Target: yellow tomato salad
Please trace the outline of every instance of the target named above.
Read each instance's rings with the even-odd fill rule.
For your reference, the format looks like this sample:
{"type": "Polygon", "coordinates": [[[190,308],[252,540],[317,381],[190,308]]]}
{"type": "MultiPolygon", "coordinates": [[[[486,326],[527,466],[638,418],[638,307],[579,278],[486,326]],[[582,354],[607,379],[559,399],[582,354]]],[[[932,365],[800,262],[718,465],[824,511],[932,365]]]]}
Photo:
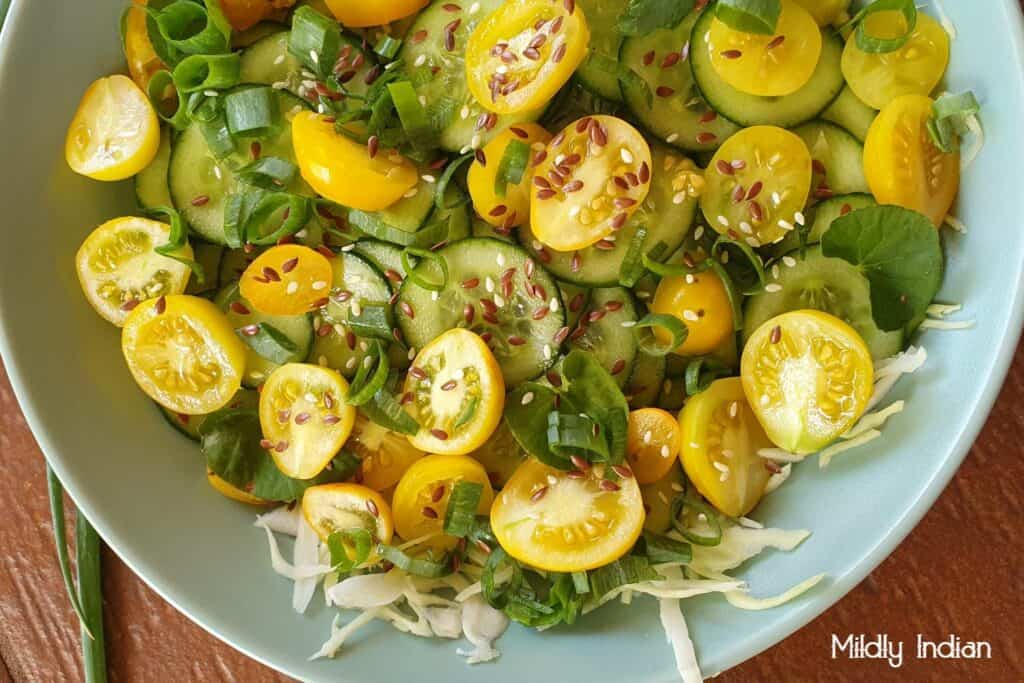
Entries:
{"type": "Polygon", "coordinates": [[[822,579],[819,573],[775,598],[754,598],[730,572],[767,547],[793,551],[810,531],[772,529],[757,507],[802,461],[817,454],[820,465],[875,438],[905,402],[882,403],[898,379],[924,363],[919,331],[966,325],[937,319],[958,308],[934,303],[943,278],[943,226],[963,227],[951,214],[962,175],[983,144],[976,97],[942,88],[952,41],[944,26],[910,0],[851,4],[849,0],[401,0],[203,0],[133,0],[122,26],[128,76],[103,76],[87,88],[67,130],[66,159],[73,172],[101,181],[133,179],[139,211],[85,228],[75,264],[86,302],[117,329],[128,371],[167,422],[200,450],[210,492],[261,510],[275,571],[294,581],[293,607],[302,613],[319,587],[342,613],[316,657],[334,657],[352,632],[375,618],[418,636],[469,639],[469,662],[490,661],[510,620],[539,630],[575,623],[615,598],[654,595],[681,671],[699,670],[677,602],[683,597],[718,592],[739,608],[762,609],[796,599],[822,579]],[[279,534],[296,536],[293,562],[280,557],[279,534]]]}

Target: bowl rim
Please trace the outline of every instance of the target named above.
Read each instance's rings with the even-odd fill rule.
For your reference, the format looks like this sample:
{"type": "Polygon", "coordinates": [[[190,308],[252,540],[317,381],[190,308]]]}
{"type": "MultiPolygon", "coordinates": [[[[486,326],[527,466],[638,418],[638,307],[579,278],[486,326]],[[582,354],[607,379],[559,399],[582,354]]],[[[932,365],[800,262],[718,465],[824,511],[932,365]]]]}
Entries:
{"type": "MultiPolygon", "coordinates": [[[[889,528],[847,573],[835,577],[814,600],[808,600],[792,610],[775,625],[752,636],[741,654],[728,657],[724,671],[755,657],[823,614],[859,584],[897,548],[927,513],[953,477],[983,428],[1007,377],[1024,327],[1024,255],[1022,251],[1018,265],[1018,280],[1013,290],[1010,311],[1001,330],[1000,341],[983,381],[984,388],[969,417],[932,478],[925,483],[908,505],[903,515],[891,521],[889,528]]],[[[249,657],[274,670],[300,680],[300,674],[246,646],[230,634],[222,632],[179,603],[174,585],[166,585],[148,576],[144,569],[146,563],[128,544],[120,542],[115,531],[103,522],[94,501],[65,467],[44,426],[41,414],[28,399],[28,374],[12,361],[11,341],[14,332],[6,318],[0,315],[0,356],[4,361],[12,389],[30,430],[45,458],[78,508],[91,520],[100,520],[93,525],[106,544],[153,591],[199,627],[249,657]]],[[[1017,0],[1001,0],[1001,9],[1011,20],[1008,29],[1014,61],[1018,66],[1013,75],[1019,83],[1019,92],[1024,93],[1024,10],[1017,0]]],[[[0,0],[0,76],[6,69],[8,54],[14,43],[7,37],[13,33],[30,3],[26,0],[0,0]]],[[[342,674],[333,680],[349,680],[342,674]]],[[[712,677],[721,672],[704,673],[712,677]]]]}

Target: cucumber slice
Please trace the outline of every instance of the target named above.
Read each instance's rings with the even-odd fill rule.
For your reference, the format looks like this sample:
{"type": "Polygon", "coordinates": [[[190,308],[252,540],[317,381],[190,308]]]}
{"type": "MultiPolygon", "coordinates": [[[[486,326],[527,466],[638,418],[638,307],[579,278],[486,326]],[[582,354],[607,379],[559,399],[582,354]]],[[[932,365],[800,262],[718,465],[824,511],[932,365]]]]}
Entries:
{"type": "Polygon", "coordinates": [[[231,46],[233,50],[245,49],[265,38],[286,30],[286,27],[281,24],[274,21],[263,21],[241,32],[233,31],[231,38],[231,46]]]}
{"type": "Polygon", "coordinates": [[[393,317],[389,303],[392,293],[387,280],[369,261],[350,251],[342,252],[332,259],[333,276],[329,302],[314,318],[316,334],[309,357],[310,361],[336,369],[347,378],[352,378],[368,354],[371,339],[355,333],[348,323],[349,319],[371,306],[382,307],[389,329],[394,329],[393,317]]]}
{"type": "Polygon", "coordinates": [[[590,54],[577,70],[576,75],[581,85],[600,97],[612,101],[620,101],[621,97],[617,72],[608,69],[602,62],[615,63],[623,40],[618,28],[618,20],[625,13],[630,0],[578,0],[577,4],[583,11],[590,33],[590,54]]]}
{"type": "Polygon", "coordinates": [[[478,0],[472,3],[453,3],[446,0],[436,0],[423,11],[410,29],[398,58],[405,66],[429,117],[441,147],[449,151],[465,151],[483,146],[498,132],[518,122],[535,121],[544,110],[507,115],[490,115],[489,126],[479,126],[478,122],[488,118],[488,113],[469,92],[466,81],[465,48],[471,33],[482,20],[503,4],[503,0],[478,0]],[[446,27],[456,23],[458,27],[452,32],[454,49],[446,48],[446,27]]]}
{"type": "Polygon", "coordinates": [[[583,117],[599,114],[621,117],[624,110],[622,103],[601,98],[572,80],[557,93],[538,122],[546,129],[550,131],[559,131],[583,117]]]}
{"type": "Polygon", "coordinates": [[[245,270],[258,254],[256,250],[252,254],[246,253],[244,249],[225,249],[220,261],[218,272],[218,279],[220,284],[223,285],[240,279],[245,270]]]}
{"type": "MultiPolygon", "coordinates": [[[[285,362],[300,362],[308,357],[313,339],[313,330],[310,315],[284,316],[274,316],[259,312],[245,299],[240,295],[238,283],[233,282],[223,287],[213,301],[225,314],[229,322],[236,331],[248,325],[261,324],[270,325],[292,342],[296,349],[285,362]]],[[[242,381],[244,386],[254,388],[262,384],[270,374],[281,365],[261,356],[253,349],[246,344],[246,357],[245,370],[242,381]]]]}
{"type": "Polygon", "coordinates": [[[863,102],[853,93],[852,89],[846,85],[835,100],[822,114],[822,118],[838,125],[852,134],[863,143],[866,139],[869,128],[877,116],[879,112],[863,102]]]}
{"type": "Polygon", "coordinates": [[[662,390],[666,373],[667,359],[663,356],[655,356],[639,351],[634,362],[633,369],[625,389],[631,410],[655,405],[662,390]]]}
{"type": "Polygon", "coordinates": [[[863,156],[863,145],[848,131],[830,122],[820,120],[801,125],[793,131],[804,140],[811,155],[812,160],[816,162],[812,188],[812,197],[819,190],[827,189],[833,194],[865,193],[870,192],[864,173],[863,156]],[[824,177],[819,173],[822,165],[825,171],[824,177]]]}
{"type": "MultiPolygon", "coordinates": [[[[177,137],[172,148],[169,175],[170,192],[175,206],[192,229],[207,241],[226,245],[223,222],[226,197],[240,187],[233,170],[250,163],[252,159],[249,141],[236,142],[236,151],[223,160],[217,160],[211,152],[198,123],[194,123],[177,137]]],[[[261,140],[261,155],[275,156],[295,162],[291,138],[291,112],[305,108],[303,101],[285,92],[277,91],[278,103],[281,114],[281,125],[276,137],[261,140]]],[[[287,191],[313,197],[313,191],[301,178],[297,177],[287,191]]],[[[310,223],[317,223],[315,217],[310,223]]]]}
{"type": "Polygon", "coordinates": [[[883,332],[875,324],[871,314],[870,287],[867,279],[856,267],[841,259],[825,257],[818,246],[808,249],[802,260],[797,252],[785,257],[777,270],[772,268],[772,282],[783,287],[780,291],[757,294],[746,301],[743,336],[744,343],[765,322],[785,312],[803,309],[821,310],[840,318],[852,326],[863,338],[875,360],[889,357],[904,349],[904,335],[903,331],[883,332]]]}
{"type": "Polygon", "coordinates": [[[690,231],[696,214],[697,200],[684,192],[689,177],[700,172],[693,163],[671,148],[655,144],[652,148],[652,164],[654,171],[648,196],[626,225],[614,235],[614,242],[606,241],[576,252],[555,252],[536,241],[528,227],[520,228],[518,235],[525,248],[554,275],[561,280],[587,286],[618,286],[623,263],[637,230],[643,226],[647,231],[643,249],[649,251],[660,242],[665,244],[665,254],[670,253],[681,245],[690,231]]]}
{"type": "MultiPolygon", "coordinates": [[[[820,202],[812,208],[812,222],[807,236],[806,243],[812,245],[820,242],[822,236],[835,219],[852,211],[878,204],[871,194],[850,194],[837,196],[820,202]]],[[[780,256],[799,248],[800,242],[798,234],[791,232],[779,243],[772,245],[771,252],[773,256],[780,256]]]]}
{"type": "Polygon", "coordinates": [[[516,238],[512,236],[512,232],[491,225],[481,218],[474,212],[472,218],[471,235],[474,237],[484,237],[491,238],[510,243],[516,243],[516,238]]]}
{"type": "Polygon", "coordinates": [[[558,281],[558,287],[565,307],[566,325],[571,328],[575,328],[583,312],[588,304],[591,290],[565,281],[558,281]]]}
{"type": "Polygon", "coordinates": [[[613,376],[621,388],[625,387],[632,373],[633,365],[638,352],[638,343],[632,327],[622,325],[638,321],[638,311],[629,290],[620,287],[592,289],[589,302],[569,339],[569,347],[590,351],[613,376]]]}
{"type": "MultiPolygon", "coordinates": [[[[194,441],[200,441],[199,429],[209,415],[188,415],[176,413],[155,403],[166,420],[175,430],[194,441]]],[[[249,408],[254,409],[258,406],[259,398],[258,392],[250,389],[240,389],[225,407],[235,409],[242,409],[249,408]]]]}
{"type": "Polygon", "coordinates": [[[719,114],[742,126],[769,125],[791,128],[817,117],[838,97],[845,84],[841,68],[841,59],[844,44],[832,28],[822,29],[822,51],[816,70],[809,81],[798,92],[782,97],[762,97],[741,92],[720,78],[712,65],[707,47],[707,38],[715,11],[704,11],[695,24],[690,52],[695,80],[703,96],[719,114]]]}
{"type": "Polygon", "coordinates": [[[539,376],[555,362],[558,350],[554,339],[565,324],[564,306],[555,281],[541,268],[536,266],[527,252],[515,245],[488,238],[469,238],[451,244],[437,251],[437,256],[445,260],[449,273],[448,281],[442,291],[434,293],[417,285],[411,278],[416,276],[436,282],[442,277],[436,259],[424,259],[401,286],[397,306],[397,318],[407,343],[416,350],[421,348],[448,329],[466,327],[484,337],[493,351],[509,387],[539,376]],[[466,317],[467,306],[473,313],[466,317]]]}
{"type": "Polygon", "coordinates": [[[157,154],[149,165],[136,175],[134,181],[137,200],[140,207],[146,209],[153,209],[161,207],[174,207],[170,194],[168,182],[168,173],[171,155],[171,133],[169,128],[164,127],[161,132],[161,139],[157,154]]]}
{"type": "MultiPolygon", "coordinates": [[[[395,231],[413,234],[421,228],[434,210],[436,181],[435,176],[423,171],[417,186],[396,203],[380,211],[368,212],[353,209],[348,212],[349,223],[374,237],[387,240],[387,236],[395,231]],[[430,178],[429,182],[423,178],[430,178]]],[[[396,241],[393,237],[390,241],[396,241]]]]}
{"type": "Polygon", "coordinates": [[[739,129],[734,123],[717,115],[698,90],[691,67],[692,49],[688,49],[694,26],[699,16],[699,12],[692,12],[674,29],[658,29],[645,35],[625,39],[619,54],[619,63],[632,70],[639,78],[625,80],[621,86],[623,98],[635,116],[644,127],[659,138],[681,149],[696,152],[714,150],[739,129]],[[672,55],[680,57],[675,64],[670,63],[677,58],[672,55]]]}
{"type": "Polygon", "coordinates": [[[190,278],[185,293],[198,295],[219,289],[220,285],[219,269],[225,250],[222,246],[197,241],[192,244],[195,261],[203,268],[204,280],[201,285],[194,275],[190,278]]]}
{"type": "MultiPolygon", "coordinates": [[[[379,271],[383,274],[388,281],[392,291],[397,291],[402,281],[407,274],[402,263],[402,249],[391,244],[377,240],[363,239],[356,242],[352,251],[369,262],[379,271]]],[[[419,261],[416,257],[410,256],[410,263],[414,266],[419,261]]]]}

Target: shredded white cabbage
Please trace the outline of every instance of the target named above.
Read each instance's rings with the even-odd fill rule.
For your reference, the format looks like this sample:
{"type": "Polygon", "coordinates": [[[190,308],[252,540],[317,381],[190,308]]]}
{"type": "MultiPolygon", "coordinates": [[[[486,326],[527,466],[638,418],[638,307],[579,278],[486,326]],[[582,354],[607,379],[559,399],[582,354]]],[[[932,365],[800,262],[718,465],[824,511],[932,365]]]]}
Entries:
{"type": "Polygon", "coordinates": [[[466,657],[468,664],[476,664],[495,660],[501,653],[493,647],[493,643],[502,635],[509,625],[509,619],[505,614],[491,607],[479,596],[473,596],[465,601],[462,608],[462,623],[463,635],[474,648],[470,650],[458,649],[457,654],[466,657]]]}
{"type": "Polygon", "coordinates": [[[271,556],[271,566],[276,573],[292,580],[311,578],[319,578],[331,572],[332,568],[327,565],[316,564],[312,565],[295,566],[285,560],[280,551],[277,541],[272,530],[266,526],[262,526],[266,532],[271,556]]]}
{"type": "Polygon", "coordinates": [[[911,346],[906,350],[890,358],[879,362],[875,367],[875,384],[874,391],[866,407],[865,411],[871,411],[892,389],[902,375],[914,373],[923,366],[927,358],[927,353],[924,348],[911,346]]]}
{"type": "Polygon", "coordinates": [[[275,532],[285,534],[293,537],[297,536],[299,523],[302,516],[297,506],[291,507],[284,505],[262,515],[257,516],[254,526],[268,528],[275,532]]]}
{"type": "Polygon", "coordinates": [[[765,495],[779,488],[789,477],[792,471],[792,464],[786,464],[782,467],[780,472],[774,473],[770,476],[766,484],[765,491],[765,495]]]}
{"type": "MultiPolygon", "coordinates": [[[[320,566],[319,539],[315,531],[304,518],[300,516],[295,544],[293,552],[293,564],[297,567],[320,566]]],[[[294,583],[292,605],[294,610],[299,613],[304,613],[315,593],[320,576],[314,576],[296,579],[294,583]]]]}
{"type": "Polygon", "coordinates": [[[920,323],[920,329],[926,329],[947,330],[945,331],[972,329],[975,325],[975,321],[946,321],[931,319],[926,319],[920,323]]]}
{"type": "Polygon", "coordinates": [[[725,593],[726,600],[735,607],[746,610],[763,610],[780,606],[798,597],[818,584],[827,575],[818,574],[792,587],[786,591],[778,595],[766,598],[757,598],[738,591],[734,591],[725,593]]]}
{"type": "Polygon", "coordinates": [[[962,310],[962,304],[949,304],[933,303],[927,307],[926,314],[931,317],[942,318],[962,310]]]}
{"type": "Polygon", "coordinates": [[[726,572],[739,566],[768,548],[772,548],[784,551],[792,551],[811,535],[809,530],[786,530],[768,527],[759,529],[753,529],[735,525],[723,527],[721,542],[716,546],[692,545],[693,557],[688,567],[701,575],[719,577],[726,572]]]}
{"type": "Polygon", "coordinates": [[[368,609],[392,604],[404,596],[407,586],[404,573],[396,569],[385,573],[369,574],[349,577],[330,588],[328,594],[331,604],[339,607],[353,609],[368,609]]]}
{"type": "Polygon", "coordinates": [[[975,113],[966,118],[966,123],[968,130],[974,135],[974,142],[969,148],[962,152],[961,159],[961,166],[965,169],[972,165],[980,154],[985,144],[985,134],[979,118],[975,113]]]}
{"type": "Polygon", "coordinates": [[[875,412],[866,414],[849,430],[840,437],[845,440],[851,440],[872,429],[880,429],[887,421],[890,417],[903,411],[905,406],[905,402],[901,400],[894,402],[885,408],[875,412]]]}
{"type": "Polygon", "coordinates": [[[952,215],[947,215],[943,220],[943,224],[947,225],[955,231],[962,234],[967,234],[967,225],[952,215]]]}
{"type": "Polygon", "coordinates": [[[841,441],[830,446],[821,451],[819,455],[819,467],[823,469],[829,465],[833,457],[843,452],[856,448],[872,441],[880,437],[882,433],[876,429],[869,429],[856,437],[846,441],[841,441]]]}
{"type": "Polygon", "coordinates": [[[758,450],[758,456],[772,461],[786,463],[798,463],[803,461],[807,456],[790,452],[780,448],[764,448],[758,450]]]}
{"type": "MultiPolygon", "coordinates": [[[[693,643],[689,635],[688,629],[681,611],[680,601],[676,599],[660,599],[659,604],[659,617],[667,639],[672,648],[678,672],[683,683],[699,683],[703,680],[693,643]]],[[[676,568],[674,575],[681,578],[681,572],[676,568]]]]}
{"type": "Polygon", "coordinates": [[[372,609],[359,614],[343,626],[339,626],[341,619],[340,615],[336,615],[331,627],[331,637],[308,659],[313,660],[326,657],[333,658],[344,644],[347,638],[374,619],[378,617],[380,610],[372,609]]]}

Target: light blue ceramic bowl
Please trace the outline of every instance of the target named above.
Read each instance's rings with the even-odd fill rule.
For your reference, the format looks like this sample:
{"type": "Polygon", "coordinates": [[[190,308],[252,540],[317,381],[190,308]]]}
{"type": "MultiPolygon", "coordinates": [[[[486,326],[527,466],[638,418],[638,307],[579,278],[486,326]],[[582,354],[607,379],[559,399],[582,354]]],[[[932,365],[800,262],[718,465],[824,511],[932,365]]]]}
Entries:
{"type": "MultiPolygon", "coordinates": [[[[470,669],[454,653],[454,644],[406,637],[380,625],[359,636],[337,661],[306,661],[326,637],[332,615],[319,600],[305,617],[290,611],[290,585],[270,571],[263,532],[252,527],[253,509],[225,501],[208,486],[197,448],[171,431],[133,384],[120,355],[117,331],[94,315],[78,289],[72,257],[85,235],[100,222],[134,210],[131,184],[100,184],[72,174],[63,161],[63,134],[82,91],[95,77],[123,69],[116,26],[125,0],[14,0],[0,43],[0,148],[4,153],[0,193],[6,242],[0,249],[0,349],[34,435],[75,500],[112,548],[151,586],[200,625],[262,662],[301,679],[342,681],[397,680],[477,680],[517,683],[537,677],[600,681],[665,681],[675,678],[672,655],[661,632],[654,603],[602,610],[573,628],[538,634],[514,626],[499,644],[504,656],[495,664],[470,669]]],[[[705,673],[722,671],[766,649],[821,613],[864,578],[913,528],[950,479],[983,424],[1011,360],[1021,326],[1024,226],[1017,212],[1024,155],[1021,18],[1015,0],[945,1],[958,30],[949,77],[950,89],[973,88],[983,104],[988,146],[965,178],[958,213],[970,228],[968,236],[946,234],[948,271],[941,299],[960,302],[978,325],[968,332],[928,333],[922,341],[930,353],[927,368],[900,384],[895,396],[909,399],[907,411],[892,420],[882,440],[839,459],[823,473],[812,462],[799,468],[781,492],[769,497],[754,516],[776,527],[813,529],[814,535],[796,552],[758,558],[743,573],[757,592],[769,595],[821,571],[832,578],[801,599],[778,609],[757,613],[739,612],[713,596],[686,602],[685,610],[705,673]]]]}

